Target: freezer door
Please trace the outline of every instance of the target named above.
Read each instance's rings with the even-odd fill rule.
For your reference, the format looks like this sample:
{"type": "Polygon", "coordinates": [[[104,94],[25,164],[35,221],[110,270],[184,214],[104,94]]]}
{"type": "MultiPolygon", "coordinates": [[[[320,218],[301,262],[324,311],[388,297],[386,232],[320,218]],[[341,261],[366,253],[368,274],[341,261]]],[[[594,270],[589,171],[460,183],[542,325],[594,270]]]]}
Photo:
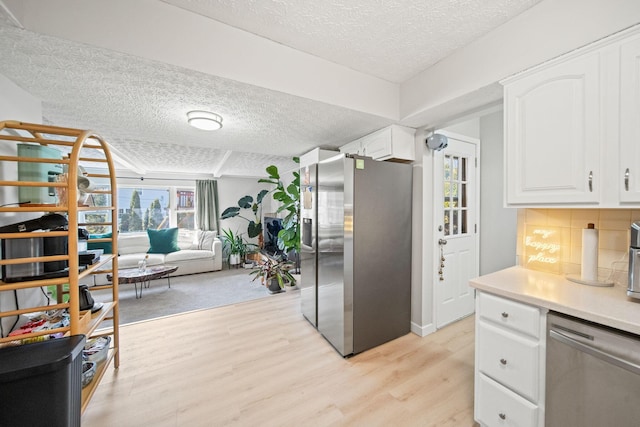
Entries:
{"type": "Polygon", "coordinates": [[[352,249],[346,252],[351,255],[345,258],[353,269],[352,277],[353,311],[353,351],[358,353],[409,333],[411,322],[411,253],[412,231],[412,166],[408,164],[376,161],[368,158],[356,160],[358,164],[354,170],[354,199],[351,226],[354,235],[352,249]]]}
{"type": "Polygon", "coordinates": [[[318,329],[343,357],[353,352],[353,307],[352,290],[349,286],[350,278],[345,273],[345,243],[350,238],[348,227],[345,229],[345,220],[349,221],[351,214],[348,206],[352,206],[352,192],[345,192],[345,188],[349,188],[353,176],[346,172],[352,169],[353,159],[338,156],[318,164],[318,212],[317,216],[318,230],[318,329]]]}
{"type": "Polygon", "coordinates": [[[317,223],[316,219],[317,215],[316,204],[317,193],[317,165],[313,164],[302,168],[300,172],[301,182],[301,202],[300,206],[301,218],[301,236],[300,255],[301,277],[300,285],[301,303],[301,310],[303,315],[313,326],[317,327],[317,223]]]}

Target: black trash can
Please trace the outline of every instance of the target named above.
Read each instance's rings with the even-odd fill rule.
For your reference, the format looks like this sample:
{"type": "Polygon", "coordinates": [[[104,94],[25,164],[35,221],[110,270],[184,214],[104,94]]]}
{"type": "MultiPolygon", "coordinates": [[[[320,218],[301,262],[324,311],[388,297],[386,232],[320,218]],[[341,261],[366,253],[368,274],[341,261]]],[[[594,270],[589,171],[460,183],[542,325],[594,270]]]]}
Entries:
{"type": "Polygon", "coordinates": [[[81,406],[82,350],[85,344],[85,335],[66,337],[0,349],[0,401],[2,405],[0,412],[0,426],[31,426],[56,427],[81,426],[81,406]]]}

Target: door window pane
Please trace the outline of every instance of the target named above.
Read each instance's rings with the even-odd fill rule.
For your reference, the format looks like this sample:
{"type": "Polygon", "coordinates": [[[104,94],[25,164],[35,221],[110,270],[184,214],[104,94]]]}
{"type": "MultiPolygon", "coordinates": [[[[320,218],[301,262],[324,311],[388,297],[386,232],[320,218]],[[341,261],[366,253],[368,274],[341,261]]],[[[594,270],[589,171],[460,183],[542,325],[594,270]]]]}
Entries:
{"type": "Polygon", "coordinates": [[[446,236],[450,235],[450,212],[449,210],[445,210],[444,213],[444,235],[446,236]]]}
{"type": "Polygon", "coordinates": [[[453,157],[452,160],[452,180],[458,180],[459,172],[459,158],[457,157],[453,157]]]}
{"type": "Polygon", "coordinates": [[[466,183],[462,183],[461,185],[460,198],[460,207],[465,208],[467,207],[467,185],[466,183]]]}
{"type": "Polygon", "coordinates": [[[464,234],[469,232],[467,209],[467,193],[468,189],[467,182],[469,159],[464,157],[448,155],[444,155],[443,174],[443,206],[444,236],[464,234]]]}
{"type": "Polygon", "coordinates": [[[458,219],[459,221],[458,214],[459,210],[453,210],[452,213],[452,218],[451,222],[452,232],[453,235],[457,235],[459,232],[458,219]]]}

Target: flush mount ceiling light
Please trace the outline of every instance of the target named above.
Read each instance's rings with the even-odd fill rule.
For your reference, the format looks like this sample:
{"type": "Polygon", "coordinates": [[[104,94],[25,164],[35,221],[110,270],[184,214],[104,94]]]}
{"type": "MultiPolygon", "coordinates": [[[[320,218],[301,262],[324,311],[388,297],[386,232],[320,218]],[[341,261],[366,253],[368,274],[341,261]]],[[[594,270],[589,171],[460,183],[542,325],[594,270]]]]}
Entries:
{"type": "Polygon", "coordinates": [[[220,115],[210,112],[199,110],[187,112],[188,123],[192,126],[198,129],[205,130],[219,130],[222,126],[222,118],[220,115]]]}

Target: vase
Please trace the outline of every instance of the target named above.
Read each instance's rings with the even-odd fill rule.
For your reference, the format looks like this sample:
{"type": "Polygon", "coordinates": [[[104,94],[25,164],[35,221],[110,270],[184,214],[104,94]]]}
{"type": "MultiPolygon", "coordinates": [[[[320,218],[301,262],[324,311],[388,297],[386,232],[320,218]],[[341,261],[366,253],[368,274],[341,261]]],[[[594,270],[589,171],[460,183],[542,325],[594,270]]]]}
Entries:
{"type": "Polygon", "coordinates": [[[272,278],[268,279],[268,284],[267,289],[270,294],[274,294],[282,292],[284,292],[284,288],[283,290],[279,285],[277,278],[272,278]]]}
{"type": "Polygon", "coordinates": [[[230,254],[229,260],[229,264],[233,266],[236,265],[240,264],[240,254],[232,253],[234,254],[230,254]]]}

